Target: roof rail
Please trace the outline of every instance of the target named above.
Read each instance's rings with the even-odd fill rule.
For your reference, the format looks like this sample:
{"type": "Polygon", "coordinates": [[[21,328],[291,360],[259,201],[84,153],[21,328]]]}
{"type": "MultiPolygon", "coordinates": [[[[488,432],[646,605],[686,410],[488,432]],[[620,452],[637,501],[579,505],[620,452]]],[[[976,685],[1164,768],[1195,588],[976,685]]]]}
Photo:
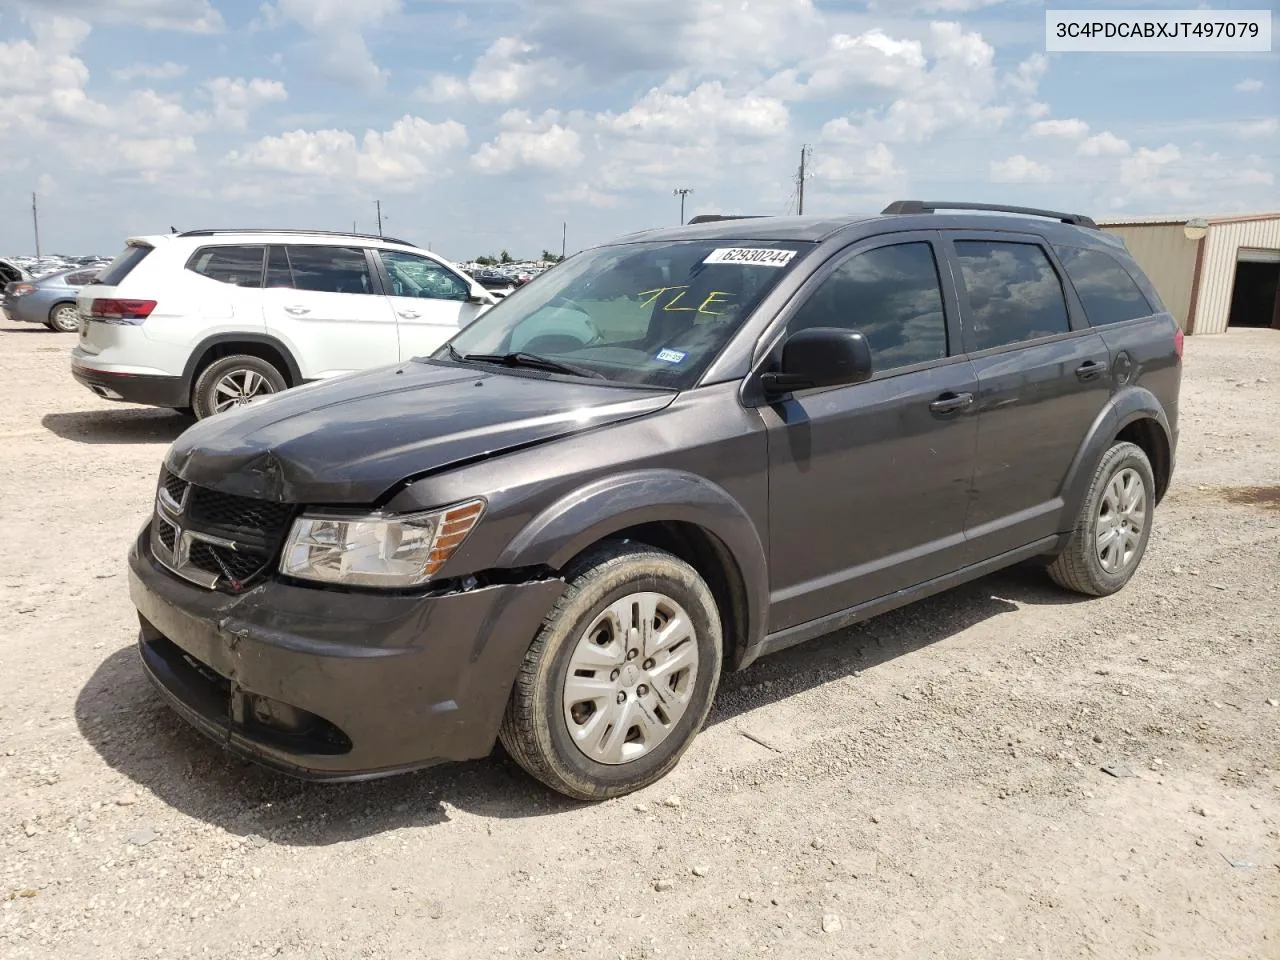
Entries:
{"type": "Polygon", "coordinates": [[[896,215],[934,213],[940,210],[964,210],[995,212],[1044,217],[1085,228],[1098,229],[1096,222],[1088,216],[1041,209],[996,204],[932,201],[915,201],[909,200],[893,202],[881,212],[885,215],[896,215]]]}
{"type": "Polygon", "coordinates": [[[762,215],[715,215],[706,214],[696,216],[687,221],[687,225],[692,225],[715,222],[762,218],[762,215]]]}
{"type": "Polygon", "coordinates": [[[380,241],[408,246],[417,246],[409,242],[391,237],[368,234],[321,230],[274,228],[205,228],[185,231],[177,235],[181,237],[203,237],[230,234],[318,235],[316,236],[353,238],[380,241]]]}

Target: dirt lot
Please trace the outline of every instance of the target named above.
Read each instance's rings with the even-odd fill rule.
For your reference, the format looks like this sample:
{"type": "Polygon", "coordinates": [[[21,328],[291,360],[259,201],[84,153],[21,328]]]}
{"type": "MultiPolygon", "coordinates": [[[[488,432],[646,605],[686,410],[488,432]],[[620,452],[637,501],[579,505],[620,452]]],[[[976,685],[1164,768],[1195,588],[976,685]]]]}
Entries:
{"type": "Polygon", "coordinates": [[[0,953],[7,958],[443,958],[551,955],[603,957],[1093,957],[1280,958],[1280,333],[1256,331],[1188,341],[1179,470],[1141,573],[1119,597],[1080,603],[1031,570],[1012,571],[772,658],[726,680],[710,725],[669,780],[640,795],[595,806],[571,804],[536,786],[503,757],[362,786],[305,786],[230,758],[181,724],[152,694],[138,667],[122,557],[149,509],[162,452],[187,423],[172,414],[99,402],[68,376],[69,336],[0,327],[0,520],[8,545],[0,586],[0,953]],[[1114,779],[1100,768],[1125,764],[1135,775],[1114,779]]]}

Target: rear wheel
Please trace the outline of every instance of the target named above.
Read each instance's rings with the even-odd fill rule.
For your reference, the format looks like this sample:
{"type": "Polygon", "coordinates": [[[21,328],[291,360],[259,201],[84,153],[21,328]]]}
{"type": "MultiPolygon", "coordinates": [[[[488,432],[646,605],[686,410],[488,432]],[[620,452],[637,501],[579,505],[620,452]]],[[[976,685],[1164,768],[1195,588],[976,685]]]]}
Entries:
{"type": "Polygon", "coordinates": [[[721,621],[710,590],[692,567],[668,553],[646,546],[616,543],[602,546],[570,575],[567,589],[545,621],[524,660],[499,731],[503,746],[522,768],[549,787],[575,799],[600,800],[623,795],[654,783],[673,769],[706,720],[718,682],[722,659],[721,621]]]}
{"type": "Polygon", "coordinates": [[[64,303],[56,306],[51,310],[47,326],[57,332],[70,333],[77,332],[79,328],[79,318],[75,304],[64,303]]]}
{"type": "Polygon", "coordinates": [[[207,367],[198,378],[192,392],[192,405],[196,418],[202,419],[242,406],[255,400],[284,390],[288,387],[282,373],[267,361],[251,355],[236,355],[218,360],[207,367]]]}
{"type": "Polygon", "coordinates": [[[1102,458],[1068,544],[1048,569],[1053,580],[1065,588],[1091,596],[1106,596],[1117,592],[1126,585],[1138,568],[1148,543],[1153,519],[1156,486],[1150,462],[1144,451],[1134,443],[1122,442],[1112,446],[1102,458]]]}

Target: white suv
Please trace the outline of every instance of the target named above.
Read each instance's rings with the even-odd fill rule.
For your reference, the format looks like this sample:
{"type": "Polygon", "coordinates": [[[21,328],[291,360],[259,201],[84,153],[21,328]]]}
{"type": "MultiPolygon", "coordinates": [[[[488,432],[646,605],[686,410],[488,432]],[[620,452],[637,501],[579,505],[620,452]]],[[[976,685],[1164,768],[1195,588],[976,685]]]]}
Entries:
{"type": "Polygon", "coordinates": [[[187,410],[202,418],[302,383],[394,363],[434,351],[497,300],[454,265],[413,245],[387,238],[310,231],[198,230],[172,235],[132,238],[123,253],[78,295],[79,341],[72,354],[72,375],[101,398],[187,410]]]}

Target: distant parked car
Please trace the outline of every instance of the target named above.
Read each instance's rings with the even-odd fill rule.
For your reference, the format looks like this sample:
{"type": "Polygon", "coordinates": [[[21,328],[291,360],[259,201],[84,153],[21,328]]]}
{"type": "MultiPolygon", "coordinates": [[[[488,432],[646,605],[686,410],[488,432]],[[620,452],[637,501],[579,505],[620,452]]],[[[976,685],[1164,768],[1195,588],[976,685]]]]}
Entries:
{"type": "Polygon", "coordinates": [[[5,259],[0,259],[0,289],[11,282],[18,282],[31,279],[30,274],[20,265],[12,261],[5,259]]]}
{"type": "Polygon", "coordinates": [[[79,321],[76,305],[76,298],[80,288],[90,284],[99,274],[99,269],[93,268],[60,272],[37,279],[6,283],[4,287],[0,307],[6,319],[11,321],[43,324],[56,332],[71,333],[78,331],[79,321]]]}
{"type": "Polygon", "coordinates": [[[73,377],[100,398],[190,411],[201,419],[305,383],[405,361],[431,353],[498,300],[441,257],[393,238],[303,230],[205,230],[129,239],[125,249],[79,297],[80,340],[70,353],[73,377]]]}

